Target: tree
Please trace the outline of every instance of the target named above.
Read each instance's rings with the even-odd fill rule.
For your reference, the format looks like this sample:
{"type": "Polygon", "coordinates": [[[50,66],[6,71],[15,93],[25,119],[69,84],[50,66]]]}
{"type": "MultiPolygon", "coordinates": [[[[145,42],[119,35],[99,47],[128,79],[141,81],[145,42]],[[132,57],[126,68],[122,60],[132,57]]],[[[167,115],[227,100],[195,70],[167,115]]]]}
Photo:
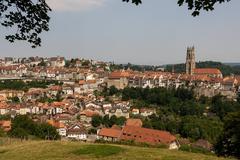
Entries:
{"type": "Polygon", "coordinates": [[[117,119],[116,124],[120,126],[123,126],[125,124],[126,120],[126,118],[124,117],[120,117],[118,118],[117,119]]]}
{"type": "Polygon", "coordinates": [[[224,124],[224,128],[223,133],[218,140],[214,147],[217,154],[221,156],[233,156],[239,159],[240,159],[240,146],[239,148],[240,140],[240,131],[239,133],[240,127],[240,111],[237,112],[233,113],[232,113],[228,115],[225,119],[224,124]]]}
{"type": "Polygon", "coordinates": [[[110,117],[110,123],[109,121],[110,126],[108,127],[112,127],[115,123],[116,125],[117,119],[118,118],[114,115],[110,117]]]}
{"type": "Polygon", "coordinates": [[[47,66],[46,62],[44,62],[43,58],[40,63],[37,65],[40,66],[46,67],[47,66]]]}
{"type": "Polygon", "coordinates": [[[5,134],[4,130],[0,127],[0,137],[5,137],[6,134],[5,134]]]}
{"type": "Polygon", "coordinates": [[[28,134],[26,130],[22,128],[16,128],[12,129],[9,133],[10,136],[15,138],[26,139],[28,138],[28,134]]]}
{"type": "Polygon", "coordinates": [[[42,139],[52,140],[56,140],[60,138],[60,137],[55,127],[52,126],[46,123],[40,123],[42,124],[37,124],[36,131],[36,136],[42,139]]]}
{"type": "MultiPolygon", "coordinates": [[[[188,9],[191,10],[193,10],[192,14],[193,16],[197,16],[199,15],[201,10],[207,11],[211,11],[214,10],[214,5],[217,3],[229,2],[231,0],[178,0],[178,5],[181,6],[185,4],[185,2],[188,6],[188,9]]],[[[133,3],[137,5],[141,4],[143,0],[132,0],[132,4],[133,3]]],[[[122,0],[125,2],[129,2],[129,0],[122,0]]]]}
{"type": "MultiPolygon", "coordinates": [[[[29,42],[32,46],[34,48],[41,45],[41,38],[38,36],[44,31],[49,31],[49,24],[50,18],[48,14],[52,9],[47,5],[46,0],[0,0],[0,22],[2,26],[9,28],[16,29],[16,33],[9,35],[5,37],[8,41],[13,42],[16,40],[21,40],[29,42]]],[[[217,3],[229,2],[231,0],[177,0],[179,6],[186,4],[188,5],[188,9],[193,11],[192,15],[195,16],[199,15],[200,11],[204,10],[205,11],[211,11],[214,9],[214,5],[217,3]]],[[[135,5],[141,4],[143,0],[131,0],[135,5]]],[[[121,0],[124,2],[129,2],[129,0],[121,0]]]]}
{"type": "Polygon", "coordinates": [[[92,118],[92,126],[95,127],[99,127],[102,123],[102,117],[98,115],[94,115],[92,118]]]}
{"type": "Polygon", "coordinates": [[[114,86],[110,86],[109,91],[109,95],[111,96],[117,93],[118,93],[118,89],[114,86]]]}
{"type": "Polygon", "coordinates": [[[9,99],[14,103],[20,103],[20,99],[16,96],[14,97],[10,97],[9,99]]]}
{"type": "Polygon", "coordinates": [[[12,121],[12,127],[8,134],[13,137],[24,139],[27,139],[29,135],[35,136],[42,139],[55,140],[60,138],[60,137],[55,127],[53,127],[50,125],[46,123],[39,123],[35,122],[29,117],[25,115],[17,115],[12,121]]]}
{"type": "Polygon", "coordinates": [[[24,115],[19,115],[15,117],[12,121],[11,131],[9,131],[15,133],[14,129],[15,130],[18,129],[16,130],[22,129],[29,135],[33,135],[35,133],[36,125],[35,127],[34,123],[28,116],[24,115]]]}
{"type": "Polygon", "coordinates": [[[103,118],[102,122],[105,127],[109,127],[111,125],[110,122],[109,115],[105,115],[103,118]]]}
{"type": "Polygon", "coordinates": [[[13,42],[16,40],[21,40],[28,41],[31,45],[32,43],[32,47],[40,46],[41,44],[41,39],[38,35],[44,31],[48,31],[49,29],[49,22],[50,18],[48,14],[49,11],[51,11],[50,7],[46,4],[45,0],[1,0],[0,3],[0,18],[1,16],[0,22],[2,26],[9,28],[9,27],[14,29],[17,28],[17,30],[15,34],[5,36],[8,41],[13,42]]]}

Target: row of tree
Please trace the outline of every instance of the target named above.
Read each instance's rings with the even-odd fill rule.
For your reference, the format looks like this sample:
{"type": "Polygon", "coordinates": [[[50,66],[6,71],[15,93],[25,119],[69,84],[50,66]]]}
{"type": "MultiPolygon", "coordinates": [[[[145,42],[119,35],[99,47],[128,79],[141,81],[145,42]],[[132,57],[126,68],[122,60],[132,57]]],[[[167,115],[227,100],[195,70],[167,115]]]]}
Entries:
{"type": "Polygon", "coordinates": [[[46,123],[38,123],[33,121],[30,117],[26,116],[18,115],[20,116],[16,116],[13,120],[12,118],[12,124],[11,129],[8,133],[9,136],[16,138],[27,139],[30,137],[35,137],[40,139],[51,140],[55,140],[60,139],[60,137],[55,127],[52,126],[46,123]]]}
{"type": "Polygon", "coordinates": [[[92,126],[94,127],[98,127],[102,125],[106,127],[112,127],[114,125],[122,126],[126,122],[126,118],[124,117],[117,117],[114,115],[109,118],[109,115],[105,115],[104,117],[98,115],[94,115],[96,116],[93,116],[92,121],[92,126]]]}
{"type": "Polygon", "coordinates": [[[47,88],[47,86],[52,84],[56,85],[60,85],[63,84],[57,81],[33,81],[25,82],[21,80],[5,80],[0,82],[0,90],[8,89],[17,90],[21,90],[26,91],[31,88],[47,88]]]}

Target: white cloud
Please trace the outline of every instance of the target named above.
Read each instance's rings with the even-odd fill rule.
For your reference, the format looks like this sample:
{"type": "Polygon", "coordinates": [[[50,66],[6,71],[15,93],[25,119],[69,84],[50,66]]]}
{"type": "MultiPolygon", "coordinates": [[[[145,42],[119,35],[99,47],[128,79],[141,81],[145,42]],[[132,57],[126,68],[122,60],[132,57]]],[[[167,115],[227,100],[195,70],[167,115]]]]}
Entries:
{"type": "Polygon", "coordinates": [[[46,1],[50,7],[54,10],[59,11],[78,11],[87,10],[93,8],[102,6],[106,0],[46,0],[46,1]]]}

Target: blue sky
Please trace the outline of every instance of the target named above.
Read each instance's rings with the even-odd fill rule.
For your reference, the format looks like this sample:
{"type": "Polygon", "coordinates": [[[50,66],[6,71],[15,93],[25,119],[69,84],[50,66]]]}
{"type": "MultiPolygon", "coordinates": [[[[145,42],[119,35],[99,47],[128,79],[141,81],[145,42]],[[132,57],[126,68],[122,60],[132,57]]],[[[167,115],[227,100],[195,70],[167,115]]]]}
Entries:
{"type": "Polygon", "coordinates": [[[42,47],[33,50],[27,42],[19,42],[12,44],[8,43],[3,37],[11,30],[1,27],[0,34],[0,54],[1,57],[8,56],[20,57],[27,56],[54,56],[59,55],[67,57],[72,57],[87,58],[108,61],[114,61],[118,63],[152,64],[157,65],[164,64],[185,62],[186,47],[193,45],[196,47],[196,57],[197,61],[212,60],[226,62],[240,62],[240,14],[239,10],[240,0],[233,0],[229,3],[218,5],[213,12],[203,13],[198,17],[195,18],[191,16],[191,12],[187,10],[187,7],[178,7],[177,0],[143,0],[143,5],[137,6],[121,2],[121,0],[46,0],[53,9],[51,16],[50,31],[42,34],[42,47]]]}

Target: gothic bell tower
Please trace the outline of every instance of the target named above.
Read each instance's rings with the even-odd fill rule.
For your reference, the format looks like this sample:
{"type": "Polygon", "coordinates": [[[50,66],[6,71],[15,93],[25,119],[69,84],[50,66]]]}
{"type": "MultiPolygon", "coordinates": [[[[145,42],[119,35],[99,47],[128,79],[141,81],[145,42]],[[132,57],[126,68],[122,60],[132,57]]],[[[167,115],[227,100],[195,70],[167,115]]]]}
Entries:
{"type": "Polygon", "coordinates": [[[193,75],[194,71],[195,67],[196,69],[195,58],[195,48],[193,47],[189,47],[187,48],[186,63],[186,74],[193,75]]]}

